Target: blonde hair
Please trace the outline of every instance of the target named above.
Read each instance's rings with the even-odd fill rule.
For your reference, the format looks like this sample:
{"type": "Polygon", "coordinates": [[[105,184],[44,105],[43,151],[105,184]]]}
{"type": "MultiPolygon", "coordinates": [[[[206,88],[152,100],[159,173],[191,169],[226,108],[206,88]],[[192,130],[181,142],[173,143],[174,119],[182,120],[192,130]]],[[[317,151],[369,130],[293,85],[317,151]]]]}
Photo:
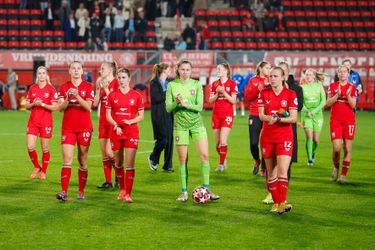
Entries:
{"type": "Polygon", "coordinates": [[[259,76],[260,74],[261,69],[265,66],[268,65],[270,65],[270,63],[266,61],[262,61],[258,63],[256,67],[256,75],[259,76]]]}
{"type": "Polygon", "coordinates": [[[277,70],[281,72],[282,80],[282,85],[286,86],[288,89],[288,86],[285,80],[285,74],[284,70],[280,67],[278,66],[273,67],[270,71],[271,72],[275,70],[277,70]]]}
{"type": "Polygon", "coordinates": [[[113,77],[117,77],[118,71],[118,67],[116,62],[114,61],[110,62],[106,62],[102,63],[105,64],[112,69],[112,71],[113,77]]]}
{"type": "Polygon", "coordinates": [[[341,68],[345,68],[348,72],[349,74],[350,72],[350,68],[345,65],[339,65],[337,71],[338,72],[341,68]]]}
{"type": "Polygon", "coordinates": [[[176,64],[175,69],[175,74],[177,79],[180,79],[180,76],[178,71],[181,65],[184,64],[189,64],[192,69],[192,63],[190,61],[186,60],[181,60],[176,64]]]}
{"type": "MultiPolygon", "coordinates": [[[[38,73],[39,70],[44,69],[46,71],[47,75],[46,80],[49,85],[52,85],[50,81],[50,78],[48,74],[49,73],[49,69],[47,67],[43,66],[39,66],[36,71],[36,73],[38,73]]],[[[39,79],[37,74],[36,75],[35,83],[37,84],[39,83],[39,79]]]]}
{"type": "Polygon", "coordinates": [[[316,80],[320,82],[323,82],[325,77],[325,74],[324,73],[311,68],[308,68],[305,72],[306,75],[308,71],[309,72],[312,72],[314,75],[316,80]]]}
{"type": "Polygon", "coordinates": [[[171,64],[162,62],[158,64],[155,64],[153,67],[151,80],[153,80],[158,77],[160,77],[161,73],[169,67],[171,66],[169,65],[171,64]]]}
{"type": "Polygon", "coordinates": [[[128,75],[128,77],[130,77],[130,73],[129,69],[125,68],[121,68],[117,70],[117,75],[116,75],[117,77],[120,73],[124,73],[128,75]]]}
{"type": "Polygon", "coordinates": [[[71,68],[71,66],[75,63],[77,63],[81,65],[81,67],[83,67],[83,63],[79,61],[71,61],[73,62],[69,63],[69,68],[71,68]]]}
{"type": "Polygon", "coordinates": [[[227,71],[227,77],[230,78],[231,78],[231,69],[229,64],[227,63],[221,63],[217,66],[223,66],[227,71]]]}

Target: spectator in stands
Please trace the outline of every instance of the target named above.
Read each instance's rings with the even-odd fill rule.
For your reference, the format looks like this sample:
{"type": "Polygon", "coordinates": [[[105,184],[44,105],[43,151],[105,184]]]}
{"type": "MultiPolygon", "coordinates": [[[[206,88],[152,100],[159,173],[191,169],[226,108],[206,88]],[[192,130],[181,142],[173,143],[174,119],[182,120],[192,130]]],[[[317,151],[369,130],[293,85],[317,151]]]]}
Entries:
{"type": "Polygon", "coordinates": [[[106,0],[98,0],[99,5],[100,9],[100,13],[102,13],[98,16],[101,17],[102,17],[102,15],[104,11],[106,8],[106,0]]]}
{"type": "Polygon", "coordinates": [[[137,17],[135,22],[136,26],[136,29],[138,33],[137,41],[141,41],[144,42],[148,24],[147,20],[145,16],[144,10],[143,8],[139,8],[138,11],[138,19],[137,17]]]}
{"type": "Polygon", "coordinates": [[[71,10],[69,6],[68,7],[68,2],[65,0],[63,0],[61,3],[61,7],[59,9],[59,17],[62,27],[65,32],[67,32],[67,29],[69,25],[69,16],[71,12],[71,10]]]}
{"type": "Polygon", "coordinates": [[[156,0],[145,0],[145,4],[144,5],[148,20],[154,21],[156,17],[158,11],[157,10],[157,4],[156,0]]]}
{"type": "Polygon", "coordinates": [[[108,7],[105,11],[104,27],[103,28],[101,31],[101,36],[102,40],[106,42],[110,42],[111,41],[112,27],[113,27],[112,20],[110,13],[110,9],[108,7]]]}
{"type": "Polygon", "coordinates": [[[114,18],[114,24],[115,36],[116,42],[124,42],[124,35],[125,19],[123,15],[122,16],[122,11],[120,8],[114,18]]]}
{"type": "Polygon", "coordinates": [[[266,11],[265,6],[263,0],[259,0],[255,8],[255,14],[258,30],[259,31],[263,31],[263,20],[265,16],[266,11]]]}
{"type": "Polygon", "coordinates": [[[126,42],[130,42],[132,43],[134,42],[135,28],[134,11],[132,8],[130,11],[130,15],[128,21],[126,22],[125,29],[126,42]]]}
{"type": "Polygon", "coordinates": [[[75,18],[78,20],[80,20],[80,18],[85,17],[86,14],[88,17],[88,11],[85,7],[83,3],[81,3],[80,2],[79,7],[76,11],[75,14],[75,18]]]}
{"type": "Polygon", "coordinates": [[[278,21],[274,15],[273,12],[270,12],[269,15],[266,15],[263,22],[264,31],[276,31],[278,24],[277,26],[278,21]]]}
{"type": "Polygon", "coordinates": [[[17,74],[13,71],[14,70],[10,68],[8,69],[7,84],[8,88],[9,96],[11,103],[11,109],[15,111],[17,110],[17,101],[15,95],[17,91],[17,84],[18,78],[17,74]]]}
{"type": "Polygon", "coordinates": [[[285,24],[285,19],[284,21],[282,12],[280,12],[278,13],[277,24],[277,31],[282,31],[286,28],[283,27],[287,26],[285,24]]]}
{"type": "Polygon", "coordinates": [[[79,39],[77,37],[78,29],[78,25],[77,21],[74,16],[73,13],[70,13],[69,18],[67,24],[67,26],[65,30],[66,40],[68,42],[72,41],[75,42],[79,39]]]}
{"type": "Polygon", "coordinates": [[[175,17],[177,8],[177,5],[176,0],[168,0],[167,11],[167,17],[175,17]]]}
{"type": "Polygon", "coordinates": [[[84,16],[80,17],[80,18],[78,21],[78,25],[79,29],[78,34],[78,41],[83,42],[83,41],[87,41],[87,37],[88,39],[91,26],[90,28],[90,19],[88,16],[88,12],[85,12],[84,16]]]}
{"type": "Polygon", "coordinates": [[[85,1],[87,9],[89,13],[89,15],[92,15],[94,11],[94,5],[95,7],[94,0],[87,0],[85,1]]]}
{"type": "Polygon", "coordinates": [[[281,12],[283,11],[283,7],[281,1],[282,0],[269,0],[270,7],[270,11],[273,12],[276,10],[280,11],[281,12]]]}
{"type": "Polygon", "coordinates": [[[255,22],[253,18],[252,14],[249,10],[244,18],[243,16],[242,25],[244,33],[246,31],[255,31],[255,22]]]}
{"type": "Polygon", "coordinates": [[[206,50],[208,49],[208,45],[211,38],[211,34],[208,26],[205,22],[203,25],[203,30],[199,33],[201,33],[201,37],[203,38],[204,42],[204,48],[202,49],[206,50]]]}
{"type": "Polygon", "coordinates": [[[100,37],[97,37],[96,40],[95,45],[96,43],[96,50],[99,51],[108,51],[108,44],[104,41],[101,40],[100,37]]]}
{"type": "Polygon", "coordinates": [[[100,30],[100,20],[96,12],[95,11],[90,19],[91,35],[92,40],[95,41],[97,40],[95,39],[99,36],[100,30]]]}
{"type": "Polygon", "coordinates": [[[182,36],[179,36],[177,41],[175,45],[176,50],[178,50],[183,51],[187,49],[187,43],[183,40],[182,36]]]}
{"type": "Polygon", "coordinates": [[[96,0],[94,3],[93,11],[89,13],[92,13],[93,16],[94,14],[98,17],[100,16],[101,12],[99,4],[99,1],[96,0]]]}
{"type": "Polygon", "coordinates": [[[193,4],[193,0],[179,0],[179,6],[180,16],[183,17],[190,17],[192,16],[193,4]]]}
{"type": "Polygon", "coordinates": [[[168,12],[168,0],[161,0],[160,5],[161,16],[164,17],[166,17],[168,12]]]}
{"type": "Polygon", "coordinates": [[[55,21],[54,13],[53,11],[51,2],[48,2],[47,8],[43,9],[44,13],[44,18],[46,26],[46,30],[54,30],[54,19],[55,21]]]}
{"type": "Polygon", "coordinates": [[[48,2],[50,1],[44,0],[40,0],[40,8],[43,12],[48,6],[48,2]]]}
{"type": "Polygon", "coordinates": [[[87,43],[86,41],[85,46],[84,48],[86,52],[94,52],[95,50],[95,45],[92,40],[92,38],[88,38],[87,43]]]}
{"type": "Polygon", "coordinates": [[[27,0],[20,0],[20,8],[18,9],[26,9],[27,5],[27,0]]]}
{"type": "Polygon", "coordinates": [[[194,1],[193,11],[196,12],[194,11],[201,10],[207,10],[208,8],[208,1],[206,0],[203,0],[199,1],[194,1]]]}
{"type": "Polygon", "coordinates": [[[195,49],[198,50],[203,50],[204,48],[204,41],[201,36],[200,32],[199,31],[196,35],[196,40],[195,49]]]}
{"type": "Polygon", "coordinates": [[[195,46],[196,34],[194,29],[190,27],[189,23],[187,23],[185,28],[182,33],[183,41],[184,39],[187,43],[188,49],[193,49],[195,46]],[[188,38],[190,38],[189,41],[188,43],[188,38]]]}
{"type": "Polygon", "coordinates": [[[174,34],[170,32],[164,40],[164,50],[170,51],[175,49],[175,45],[173,35],[174,34]]]}
{"type": "Polygon", "coordinates": [[[116,15],[118,11],[116,7],[114,5],[112,1],[110,1],[107,9],[109,10],[109,14],[110,14],[112,19],[113,19],[115,15],[116,15]]]}

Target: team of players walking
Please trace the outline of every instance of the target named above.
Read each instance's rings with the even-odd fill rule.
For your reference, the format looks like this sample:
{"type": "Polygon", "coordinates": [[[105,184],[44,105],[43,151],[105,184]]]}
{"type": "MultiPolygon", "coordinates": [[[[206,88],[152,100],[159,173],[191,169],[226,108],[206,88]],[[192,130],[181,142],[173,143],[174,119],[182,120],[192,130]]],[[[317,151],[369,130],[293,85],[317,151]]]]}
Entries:
{"type": "MultiPolygon", "coordinates": [[[[106,62],[101,65],[95,93],[90,84],[82,80],[83,66],[80,62],[72,62],[69,67],[70,80],[60,86],[59,93],[52,87],[46,67],[38,67],[36,82],[28,92],[26,108],[32,110],[27,127],[27,144],[29,155],[34,167],[31,177],[45,179],[50,157],[49,144],[53,128],[52,111],[64,112],[61,135],[61,144],[63,159],[61,174],[61,192],[55,194],[57,198],[64,201],[68,200],[68,191],[75,145],[78,149],[78,200],[85,199],[84,192],[88,175],[87,159],[93,128],[90,116],[91,108],[100,105],[99,138],[102,155],[104,174],[106,181],[97,188],[112,187],[112,166],[116,176],[116,183],[120,189],[118,199],[129,203],[133,202],[131,195],[135,173],[135,157],[138,146],[139,134],[138,123],[144,119],[144,105],[141,95],[130,88],[131,74],[127,68],[117,69],[116,62],[106,62]],[[41,167],[35,149],[39,135],[43,154],[41,167]]],[[[293,86],[294,81],[289,74],[289,65],[284,62],[274,68],[267,62],[260,62],[257,66],[257,75],[250,80],[245,93],[245,103],[250,109],[249,124],[250,146],[255,163],[253,173],[257,173],[260,166],[265,174],[269,196],[265,199],[265,203],[274,203],[271,211],[281,214],[290,211],[293,207],[286,200],[290,176],[291,162],[297,160],[296,132],[297,112],[301,110],[302,123],[306,134],[306,150],[309,165],[313,165],[323,123],[323,116],[322,112],[324,105],[331,107],[330,125],[333,167],[332,181],[339,179],[340,154],[342,143],[344,147],[344,155],[339,182],[346,182],[346,175],[350,165],[352,146],[356,127],[355,123],[356,87],[347,81],[351,69],[341,64],[338,68],[338,81],[330,85],[327,99],[321,83],[324,75],[312,69],[306,70],[306,84],[293,86]],[[263,163],[259,154],[259,141],[263,163]]],[[[183,59],[175,67],[175,80],[168,79],[171,69],[169,64],[161,63],[154,66],[151,84],[151,112],[154,135],[156,142],[153,151],[148,159],[151,170],[156,171],[158,166],[161,153],[164,149],[163,171],[173,172],[172,161],[172,150],[174,142],[178,155],[181,186],[181,194],[177,197],[177,201],[184,201],[188,199],[187,186],[188,172],[187,167],[189,142],[194,142],[200,158],[203,186],[209,190],[212,201],[221,198],[213,193],[209,185],[210,169],[207,134],[200,112],[203,108],[203,90],[199,81],[192,79],[192,63],[183,59]]],[[[238,93],[236,83],[230,79],[231,71],[229,64],[222,63],[217,66],[217,80],[211,84],[209,102],[214,104],[212,114],[212,126],[216,148],[220,160],[215,172],[224,172],[227,167],[228,138],[233,124],[234,117],[233,108],[238,93]]]]}

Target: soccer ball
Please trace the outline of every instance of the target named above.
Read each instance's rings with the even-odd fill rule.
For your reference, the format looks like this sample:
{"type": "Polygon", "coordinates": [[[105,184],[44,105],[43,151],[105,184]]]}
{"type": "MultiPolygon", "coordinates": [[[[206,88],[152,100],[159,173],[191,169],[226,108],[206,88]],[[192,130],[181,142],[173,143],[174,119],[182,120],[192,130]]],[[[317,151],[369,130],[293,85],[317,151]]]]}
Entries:
{"type": "Polygon", "coordinates": [[[202,186],[199,186],[195,188],[192,193],[192,198],[195,203],[200,204],[207,204],[210,199],[210,194],[207,188],[206,188],[202,186]]]}

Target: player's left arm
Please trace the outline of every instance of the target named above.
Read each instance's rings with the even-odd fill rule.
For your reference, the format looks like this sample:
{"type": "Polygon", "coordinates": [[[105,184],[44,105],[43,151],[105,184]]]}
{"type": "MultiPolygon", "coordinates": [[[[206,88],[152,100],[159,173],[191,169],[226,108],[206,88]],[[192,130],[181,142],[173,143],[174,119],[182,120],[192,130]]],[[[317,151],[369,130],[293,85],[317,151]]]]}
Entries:
{"type": "Polygon", "coordinates": [[[354,109],[356,106],[356,96],[357,98],[356,88],[355,86],[351,86],[348,90],[346,94],[347,94],[347,98],[349,106],[354,109]]]}

